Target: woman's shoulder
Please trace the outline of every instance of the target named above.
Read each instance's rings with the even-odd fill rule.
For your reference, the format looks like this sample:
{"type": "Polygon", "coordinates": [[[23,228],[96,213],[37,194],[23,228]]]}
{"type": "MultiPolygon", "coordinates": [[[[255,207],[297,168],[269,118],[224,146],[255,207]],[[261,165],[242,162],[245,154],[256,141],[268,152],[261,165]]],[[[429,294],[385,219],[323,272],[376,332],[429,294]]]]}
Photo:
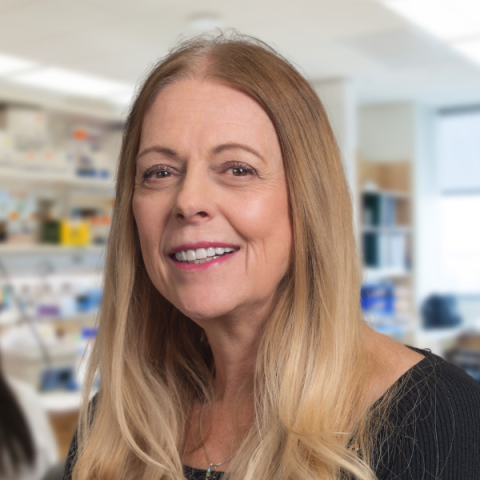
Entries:
{"type": "Polygon", "coordinates": [[[480,385],[470,376],[461,369],[427,350],[414,349],[426,356],[398,380],[393,391],[396,397],[392,404],[390,434],[385,437],[379,479],[395,478],[404,479],[429,478],[426,472],[434,478],[458,478],[467,479],[480,478],[480,385]]]}
{"type": "Polygon", "coordinates": [[[424,404],[435,401],[436,408],[441,410],[444,414],[457,413],[458,415],[475,413],[480,415],[480,384],[463,370],[429,351],[408,347],[424,355],[423,359],[415,365],[399,380],[399,384],[404,384],[399,388],[402,393],[399,398],[408,408],[419,407],[424,404]],[[409,400],[414,402],[413,406],[408,404],[409,400]]]}
{"type": "Polygon", "coordinates": [[[418,436],[433,426],[438,434],[440,428],[445,434],[450,427],[456,432],[472,432],[480,436],[480,384],[463,370],[430,351],[409,347],[425,357],[417,363],[399,378],[388,392],[393,395],[391,419],[393,425],[398,429],[414,426],[418,436]]]}

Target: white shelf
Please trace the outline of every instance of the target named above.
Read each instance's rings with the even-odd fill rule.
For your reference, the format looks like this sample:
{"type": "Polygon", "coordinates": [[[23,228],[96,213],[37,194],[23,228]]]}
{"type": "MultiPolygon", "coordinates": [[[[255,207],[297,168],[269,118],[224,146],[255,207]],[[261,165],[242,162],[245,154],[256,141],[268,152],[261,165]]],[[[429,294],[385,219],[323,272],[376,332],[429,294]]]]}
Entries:
{"type": "Polygon", "coordinates": [[[370,268],[364,268],[364,272],[367,282],[372,281],[384,279],[390,279],[395,278],[399,279],[408,278],[412,275],[411,271],[403,269],[385,268],[370,268]]]}
{"type": "Polygon", "coordinates": [[[407,233],[411,232],[411,226],[401,226],[397,225],[389,226],[376,226],[362,225],[362,232],[381,233],[407,233]]]}
{"type": "Polygon", "coordinates": [[[104,246],[100,245],[76,246],[66,246],[50,244],[0,244],[0,255],[13,255],[36,254],[60,254],[83,253],[96,254],[101,255],[104,251],[104,246]]]}
{"type": "Polygon", "coordinates": [[[86,177],[79,177],[65,173],[58,173],[40,170],[24,170],[16,168],[0,167],[0,184],[5,180],[14,180],[24,182],[31,182],[47,184],[64,184],[76,187],[84,187],[99,189],[114,192],[114,181],[111,179],[106,179],[86,177]]]}
{"type": "Polygon", "coordinates": [[[402,198],[409,199],[412,195],[408,192],[396,190],[378,189],[367,189],[363,188],[362,190],[362,194],[379,194],[396,197],[397,198],[402,198]]]}

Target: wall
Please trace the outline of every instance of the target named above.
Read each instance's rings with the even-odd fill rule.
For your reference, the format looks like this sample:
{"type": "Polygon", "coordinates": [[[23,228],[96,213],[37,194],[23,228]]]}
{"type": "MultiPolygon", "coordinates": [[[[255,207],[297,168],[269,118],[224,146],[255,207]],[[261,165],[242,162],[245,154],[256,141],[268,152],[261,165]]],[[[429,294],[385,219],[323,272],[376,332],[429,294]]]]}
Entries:
{"type": "MultiPolygon", "coordinates": [[[[326,81],[317,82],[313,85],[325,108],[331,124],[342,156],[342,160],[346,177],[349,184],[354,209],[356,211],[356,202],[353,201],[356,197],[356,162],[357,140],[357,106],[354,86],[350,81],[343,79],[334,79],[326,81]]],[[[355,214],[354,218],[358,218],[355,214]]]]}

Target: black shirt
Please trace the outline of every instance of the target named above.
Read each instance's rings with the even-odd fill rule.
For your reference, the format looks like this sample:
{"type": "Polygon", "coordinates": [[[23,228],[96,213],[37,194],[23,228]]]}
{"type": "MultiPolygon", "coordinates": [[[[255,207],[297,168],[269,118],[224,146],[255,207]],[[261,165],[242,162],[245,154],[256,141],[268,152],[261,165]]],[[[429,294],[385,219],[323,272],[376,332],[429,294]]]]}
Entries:
{"type": "MultiPolygon", "coordinates": [[[[375,471],[379,480],[480,480],[480,385],[464,371],[426,350],[413,349],[426,356],[398,380],[394,386],[401,385],[402,394],[394,405],[390,418],[393,435],[389,436],[378,455],[375,471]]],[[[206,471],[185,466],[184,471],[186,478],[194,480],[205,479],[206,471]]],[[[71,460],[76,454],[76,440],[74,436],[67,461],[67,465],[64,480],[71,480],[71,460]]],[[[222,477],[221,473],[215,473],[209,478],[214,480],[222,477]]]]}

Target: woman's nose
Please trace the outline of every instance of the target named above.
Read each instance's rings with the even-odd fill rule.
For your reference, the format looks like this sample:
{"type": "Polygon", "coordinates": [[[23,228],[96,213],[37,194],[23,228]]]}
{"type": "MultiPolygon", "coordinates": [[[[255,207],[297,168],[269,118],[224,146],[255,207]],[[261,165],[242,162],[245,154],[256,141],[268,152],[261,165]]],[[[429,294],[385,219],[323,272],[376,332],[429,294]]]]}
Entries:
{"type": "Polygon", "coordinates": [[[208,184],[208,180],[199,175],[196,176],[187,174],[182,183],[181,188],[177,195],[174,210],[174,215],[176,219],[188,222],[200,222],[210,218],[213,216],[214,207],[211,195],[213,189],[208,184]]]}

